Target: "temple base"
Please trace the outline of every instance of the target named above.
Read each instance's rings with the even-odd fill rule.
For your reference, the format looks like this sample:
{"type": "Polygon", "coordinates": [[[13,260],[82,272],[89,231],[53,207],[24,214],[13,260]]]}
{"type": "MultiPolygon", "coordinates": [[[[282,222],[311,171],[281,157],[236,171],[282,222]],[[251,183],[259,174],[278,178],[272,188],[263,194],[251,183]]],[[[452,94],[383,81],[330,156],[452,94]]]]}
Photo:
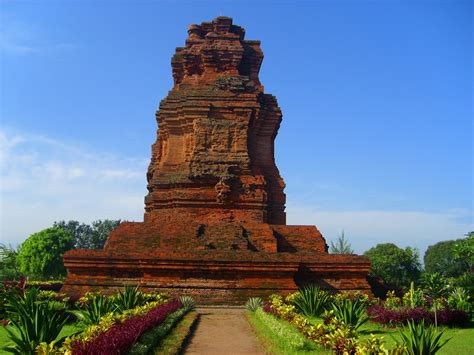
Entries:
{"type": "MultiPolygon", "coordinates": [[[[370,266],[369,260],[362,256],[329,254],[316,248],[326,243],[315,227],[295,226],[278,226],[266,225],[272,232],[274,249],[269,241],[269,236],[259,240],[257,231],[266,229],[252,227],[250,231],[253,236],[253,243],[263,249],[273,249],[273,251],[265,251],[252,248],[231,250],[207,249],[202,250],[156,249],[150,244],[143,243],[145,238],[135,239],[131,233],[125,239],[126,232],[142,232],[151,230],[142,223],[126,223],[111,234],[107,247],[103,250],[72,250],[65,255],[64,260],[69,273],[62,290],[75,299],[89,291],[100,291],[106,294],[112,293],[126,285],[138,286],[144,291],[163,292],[177,296],[188,295],[193,297],[198,304],[216,304],[243,305],[249,297],[264,297],[273,293],[286,294],[306,285],[315,284],[324,289],[334,292],[344,290],[370,292],[370,287],[366,279],[370,266]],[[141,247],[124,248],[125,240],[141,240],[141,247]],[[301,240],[307,240],[307,245],[313,250],[305,250],[301,240]]],[[[157,239],[156,233],[151,236],[149,241],[157,239]]]]}

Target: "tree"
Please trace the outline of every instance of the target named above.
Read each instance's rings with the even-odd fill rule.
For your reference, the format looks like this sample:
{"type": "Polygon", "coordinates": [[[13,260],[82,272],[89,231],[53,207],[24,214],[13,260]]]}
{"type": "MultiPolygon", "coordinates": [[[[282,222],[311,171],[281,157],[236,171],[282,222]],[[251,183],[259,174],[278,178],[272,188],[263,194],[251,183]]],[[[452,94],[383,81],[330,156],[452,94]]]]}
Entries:
{"type": "Polygon", "coordinates": [[[458,241],[455,246],[453,251],[455,261],[461,263],[467,271],[473,271],[474,265],[474,231],[473,231],[466,234],[466,238],[458,241]]]}
{"type": "Polygon", "coordinates": [[[351,249],[351,244],[345,239],[344,230],[343,230],[340,236],[338,236],[336,243],[331,242],[330,251],[330,253],[335,254],[353,254],[354,252],[352,248],[351,249]]]}
{"type": "Polygon", "coordinates": [[[463,262],[455,258],[455,248],[461,240],[451,240],[449,241],[443,241],[430,246],[428,248],[425,253],[424,258],[425,269],[427,273],[433,274],[434,273],[439,273],[445,277],[457,277],[463,274],[467,270],[463,262]]]}
{"type": "Polygon", "coordinates": [[[99,220],[92,222],[92,225],[82,224],[77,221],[71,220],[67,223],[64,221],[54,222],[54,227],[59,227],[67,231],[72,235],[74,242],[74,248],[89,249],[102,249],[110,232],[120,224],[120,220],[99,220]]]}
{"type": "Polygon", "coordinates": [[[368,257],[372,264],[370,274],[381,278],[387,283],[397,287],[409,287],[411,281],[417,282],[421,273],[421,265],[418,252],[416,249],[408,247],[404,249],[400,248],[394,244],[390,243],[383,244],[379,244],[375,247],[370,249],[363,254],[368,257]]]}
{"type": "Polygon", "coordinates": [[[18,251],[11,247],[4,244],[0,243],[0,280],[11,280],[16,279],[21,276],[16,260],[18,253],[18,251]]]}
{"type": "Polygon", "coordinates": [[[434,273],[432,274],[428,274],[424,275],[423,282],[422,281],[424,291],[432,300],[433,309],[434,313],[435,321],[435,325],[437,328],[437,312],[439,300],[447,295],[449,290],[448,284],[445,278],[439,273],[434,273]]]}
{"type": "Polygon", "coordinates": [[[34,277],[41,278],[60,277],[66,275],[62,257],[65,252],[73,248],[73,236],[67,231],[58,227],[52,227],[30,235],[21,245],[18,252],[17,261],[20,271],[27,275],[34,277]]]}

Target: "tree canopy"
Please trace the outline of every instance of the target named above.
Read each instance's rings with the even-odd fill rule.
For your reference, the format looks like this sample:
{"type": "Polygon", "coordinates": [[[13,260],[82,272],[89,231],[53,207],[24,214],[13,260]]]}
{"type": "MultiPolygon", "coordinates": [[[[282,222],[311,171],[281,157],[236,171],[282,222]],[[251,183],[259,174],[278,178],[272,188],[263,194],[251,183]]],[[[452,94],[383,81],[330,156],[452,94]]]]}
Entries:
{"type": "Polygon", "coordinates": [[[425,253],[424,258],[425,269],[427,273],[438,273],[445,277],[457,277],[461,275],[467,270],[464,262],[456,259],[455,254],[455,248],[462,240],[451,240],[449,241],[443,241],[428,247],[425,253]]]}
{"type": "Polygon", "coordinates": [[[120,224],[120,220],[99,220],[92,222],[92,225],[88,225],[77,221],[71,220],[67,222],[64,221],[54,222],[54,227],[59,227],[67,231],[72,235],[74,243],[74,248],[81,249],[102,249],[110,232],[120,224]]]}
{"type": "Polygon", "coordinates": [[[411,281],[417,282],[420,276],[422,268],[420,263],[418,251],[416,249],[408,247],[404,249],[400,248],[392,243],[387,243],[383,244],[379,244],[364,253],[372,263],[370,274],[381,278],[387,283],[397,287],[408,287],[411,281]]]}
{"type": "Polygon", "coordinates": [[[64,276],[66,272],[63,263],[63,254],[74,247],[72,234],[62,228],[56,227],[51,227],[30,235],[21,245],[18,252],[17,261],[19,269],[24,274],[40,278],[59,277],[64,276]]]}

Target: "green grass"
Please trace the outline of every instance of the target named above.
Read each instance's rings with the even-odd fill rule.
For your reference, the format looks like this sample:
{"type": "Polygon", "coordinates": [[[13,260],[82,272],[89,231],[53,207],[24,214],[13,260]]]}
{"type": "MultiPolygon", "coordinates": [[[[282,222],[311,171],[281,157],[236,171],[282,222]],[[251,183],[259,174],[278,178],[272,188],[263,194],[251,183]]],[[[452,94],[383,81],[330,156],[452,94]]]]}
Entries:
{"type": "Polygon", "coordinates": [[[185,316],[173,329],[163,340],[158,347],[154,351],[155,354],[166,355],[178,354],[182,348],[182,347],[192,328],[198,318],[198,312],[192,311],[185,316]]]}
{"type": "MultiPolygon", "coordinates": [[[[76,332],[82,328],[79,327],[75,324],[69,324],[64,326],[58,337],[67,336],[74,334],[76,332]]],[[[0,326],[0,341],[1,347],[6,346],[10,343],[10,340],[7,331],[4,329],[7,327],[0,326]]],[[[0,354],[10,354],[8,353],[0,349],[0,354]]]]}
{"type": "MultiPolygon", "coordinates": [[[[457,328],[439,327],[439,329],[444,331],[442,339],[452,338],[437,354],[447,354],[451,355],[464,354],[474,354],[474,343],[472,339],[474,339],[474,328],[457,328]]],[[[384,327],[376,323],[369,322],[362,326],[359,332],[361,338],[368,338],[371,333],[384,338],[387,349],[393,348],[396,343],[394,339],[400,340],[398,328],[394,328],[384,327]]]]}
{"type": "Polygon", "coordinates": [[[258,339],[266,350],[267,354],[274,354],[278,355],[289,354],[301,355],[312,354],[330,354],[331,352],[319,346],[315,343],[307,339],[292,326],[288,323],[271,315],[267,315],[273,318],[276,323],[280,326],[281,331],[284,335],[275,334],[273,330],[269,328],[268,323],[256,316],[256,313],[246,312],[246,316],[254,331],[258,339]],[[303,345],[303,349],[294,347],[287,339],[295,339],[300,341],[303,345]]]}

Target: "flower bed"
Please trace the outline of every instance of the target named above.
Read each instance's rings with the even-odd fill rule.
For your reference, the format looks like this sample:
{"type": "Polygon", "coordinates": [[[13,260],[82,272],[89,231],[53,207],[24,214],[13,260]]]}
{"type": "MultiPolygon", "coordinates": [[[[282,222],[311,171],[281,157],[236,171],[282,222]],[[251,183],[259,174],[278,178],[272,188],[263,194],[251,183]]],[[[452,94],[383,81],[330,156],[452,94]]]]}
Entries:
{"type": "MultiPolygon", "coordinates": [[[[409,321],[414,321],[418,323],[422,321],[426,323],[434,323],[434,314],[422,307],[408,308],[390,309],[380,305],[375,305],[368,308],[367,312],[373,322],[384,324],[399,324],[406,323],[409,321]]],[[[465,312],[461,310],[452,310],[447,308],[437,311],[438,324],[443,325],[452,326],[456,325],[457,326],[465,324],[469,319],[469,315],[465,312]]]]}
{"type": "Polygon", "coordinates": [[[102,355],[117,354],[122,354],[128,351],[144,332],[162,323],[168,315],[183,307],[180,301],[175,300],[159,305],[155,303],[151,303],[133,310],[127,314],[127,312],[119,316],[104,317],[104,320],[99,325],[88,328],[79,338],[73,339],[65,344],[66,349],[70,350],[73,355],[92,354],[102,355]]]}

